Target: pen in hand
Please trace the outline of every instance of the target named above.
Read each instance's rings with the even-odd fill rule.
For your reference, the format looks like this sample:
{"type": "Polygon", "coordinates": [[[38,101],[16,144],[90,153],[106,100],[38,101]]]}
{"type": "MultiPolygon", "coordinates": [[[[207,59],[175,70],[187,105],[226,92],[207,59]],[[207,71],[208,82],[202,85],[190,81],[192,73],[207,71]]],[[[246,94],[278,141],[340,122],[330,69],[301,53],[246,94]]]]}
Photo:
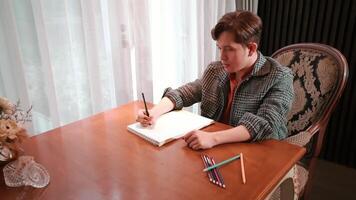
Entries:
{"type": "Polygon", "coordinates": [[[142,96],[144,103],[146,115],[149,117],[149,113],[147,107],[147,105],[145,99],[144,93],[142,93],[142,96]]]}

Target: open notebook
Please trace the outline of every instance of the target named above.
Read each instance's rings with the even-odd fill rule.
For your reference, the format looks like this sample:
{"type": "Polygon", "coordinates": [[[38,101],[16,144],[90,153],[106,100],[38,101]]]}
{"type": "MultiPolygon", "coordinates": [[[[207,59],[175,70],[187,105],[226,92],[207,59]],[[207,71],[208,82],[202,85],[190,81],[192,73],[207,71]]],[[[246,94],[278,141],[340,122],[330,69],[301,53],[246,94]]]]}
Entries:
{"type": "Polygon", "coordinates": [[[138,123],[131,124],[127,127],[129,131],[137,135],[158,146],[161,146],[175,139],[177,139],[183,136],[189,132],[193,130],[200,129],[213,123],[213,120],[190,112],[183,110],[178,111],[172,111],[161,116],[157,120],[154,126],[148,127],[143,127],[138,123]]]}

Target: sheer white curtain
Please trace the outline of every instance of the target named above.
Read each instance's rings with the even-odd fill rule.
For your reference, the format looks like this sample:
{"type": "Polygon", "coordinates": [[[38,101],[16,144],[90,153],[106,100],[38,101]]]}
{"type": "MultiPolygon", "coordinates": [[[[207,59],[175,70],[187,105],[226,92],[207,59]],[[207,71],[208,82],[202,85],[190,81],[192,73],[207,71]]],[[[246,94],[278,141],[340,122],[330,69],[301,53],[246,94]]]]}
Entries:
{"type": "Polygon", "coordinates": [[[216,42],[211,39],[211,30],[219,18],[227,12],[236,10],[235,1],[231,0],[222,1],[218,0],[201,0],[193,1],[189,0],[177,1],[157,0],[151,2],[151,24],[153,67],[154,102],[158,102],[164,89],[169,86],[175,88],[183,84],[194,80],[200,76],[207,65],[211,62],[216,60],[218,55],[217,53],[216,42]]]}
{"type": "Polygon", "coordinates": [[[210,0],[191,1],[187,0],[177,1],[156,0],[152,1],[138,0],[34,0],[30,1],[16,0],[0,0],[0,95],[8,98],[13,101],[20,100],[23,107],[33,106],[32,134],[36,134],[120,105],[139,98],[138,94],[144,91],[148,100],[157,103],[165,87],[175,87],[199,77],[207,64],[217,58],[215,43],[211,38],[210,30],[219,18],[226,12],[235,10],[235,1],[231,0],[226,1],[210,0]]]}

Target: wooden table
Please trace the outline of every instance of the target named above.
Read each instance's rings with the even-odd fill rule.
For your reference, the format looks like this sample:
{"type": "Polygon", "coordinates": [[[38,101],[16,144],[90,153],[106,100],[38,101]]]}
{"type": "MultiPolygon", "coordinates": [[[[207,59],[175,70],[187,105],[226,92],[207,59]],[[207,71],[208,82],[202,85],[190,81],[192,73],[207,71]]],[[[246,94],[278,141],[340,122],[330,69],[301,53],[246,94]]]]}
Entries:
{"type": "MultiPolygon", "coordinates": [[[[34,156],[35,160],[46,167],[51,177],[50,185],[42,189],[36,189],[29,187],[11,188],[6,186],[2,176],[0,176],[0,199],[155,199],[263,199],[267,196],[286,173],[305,153],[305,149],[284,142],[272,140],[256,143],[238,143],[221,145],[208,150],[195,151],[187,147],[184,140],[176,140],[161,147],[157,147],[126,130],[127,125],[133,123],[138,109],[142,108],[142,102],[133,102],[115,109],[104,112],[31,138],[23,144],[26,154],[34,156]],[[240,161],[235,161],[220,168],[221,173],[225,180],[226,189],[218,187],[209,182],[207,176],[202,170],[204,166],[200,157],[202,153],[214,157],[217,162],[233,156],[241,152],[245,153],[244,157],[247,183],[242,185],[240,161]]],[[[220,123],[216,123],[204,130],[211,131],[229,128],[229,126],[220,123]]]]}

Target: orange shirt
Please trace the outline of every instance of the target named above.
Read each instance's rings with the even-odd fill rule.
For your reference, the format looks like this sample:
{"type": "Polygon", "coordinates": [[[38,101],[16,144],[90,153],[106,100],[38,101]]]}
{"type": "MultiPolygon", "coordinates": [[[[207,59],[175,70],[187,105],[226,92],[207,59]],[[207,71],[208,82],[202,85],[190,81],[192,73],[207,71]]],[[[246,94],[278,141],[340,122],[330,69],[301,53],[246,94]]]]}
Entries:
{"type": "Polygon", "coordinates": [[[229,74],[230,83],[230,87],[229,92],[227,98],[227,104],[224,110],[224,112],[222,116],[219,121],[226,124],[229,124],[231,109],[232,103],[234,96],[234,92],[237,86],[238,88],[239,86],[242,82],[244,80],[250,75],[253,70],[253,67],[249,67],[251,68],[247,69],[247,73],[242,77],[238,80],[236,77],[236,73],[233,73],[229,74]]]}
{"type": "Polygon", "coordinates": [[[222,123],[229,124],[230,114],[232,102],[234,95],[234,91],[238,84],[238,81],[236,79],[236,73],[231,73],[233,74],[229,74],[230,81],[230,85],[229,92],[227,98],[227,104],[225,108],[224,112],[221,119],[220,120],[222,123]]]}

